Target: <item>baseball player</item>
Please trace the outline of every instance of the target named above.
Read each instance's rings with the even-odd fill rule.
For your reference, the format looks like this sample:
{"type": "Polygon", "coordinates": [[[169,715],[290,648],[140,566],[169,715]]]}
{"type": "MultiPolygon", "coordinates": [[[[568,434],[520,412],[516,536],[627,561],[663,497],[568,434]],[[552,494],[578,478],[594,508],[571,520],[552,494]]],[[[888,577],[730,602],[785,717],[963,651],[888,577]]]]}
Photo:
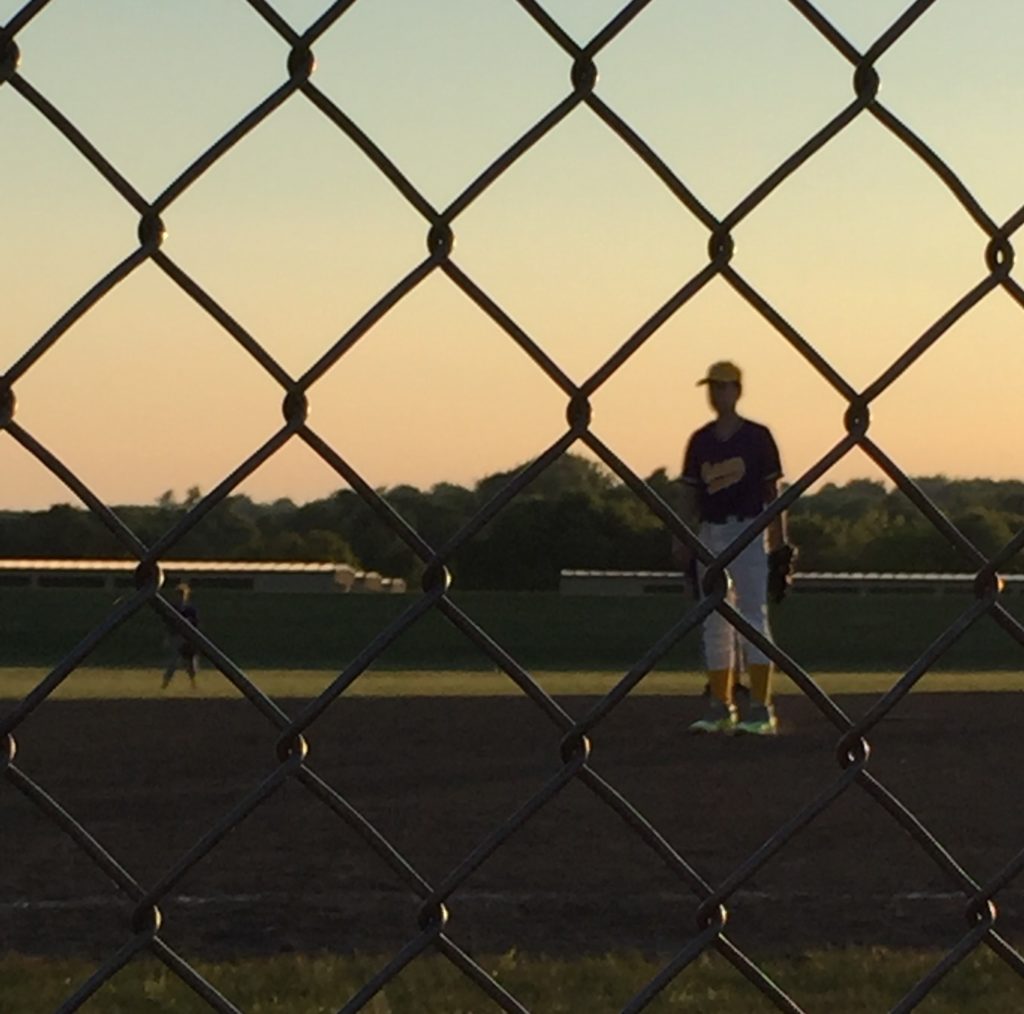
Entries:
{"type": "MultiPolygon", "coordinates": [[[[196,647],[175,628],[169,628],[172,648],[172,655],[162,680],[162,689],[166,689],[170,684],[179,667],[183,666],[188,674],[192,688],[196,689],[196,678],[198,667],[196,647]]],[[[187,583],[182,582],[177,588],[179,600],[176,606],[180,614],[194,626],[198,628],[199,618],[197,610],[191,601],[191,590],[187,583]]]]}
{"type": "MultiPolygon", "coordinates": [[[[735,363],[724,361],[713,364],[698,385],[706,385],[715,419],[691,435],[685,453],[681,478],[680,515],[713,554],[720,554],[777,495],[782,471],[777,445],[767,427],[740,417],[736,407],[742,392],[742,375],[735,363]]],[[[704,621],[703,644],[710,693],[707,714],[689,727],[692,732],[774,735],[778,726],[771,698],[771,662],[757,646],[736,635],[735,629],[716,610],[704,621]],[[739,646],[746,659],[750,682],[750,706],[740,721],[734,698],[739,646]]],[[[727,598],[748,623],[770,640],[767,599],[781,600],[788,586],[794,550],[787,543],[785,518],[779,514],[761,537],[755,539],[729,564],[730,590],[727,598]]],[[[676,562],[686,570],[693,562],[691,550],[677,539],[672,542],[676,562]]],[[[698,567],[698,587],[705,568],[698,567]]]]}

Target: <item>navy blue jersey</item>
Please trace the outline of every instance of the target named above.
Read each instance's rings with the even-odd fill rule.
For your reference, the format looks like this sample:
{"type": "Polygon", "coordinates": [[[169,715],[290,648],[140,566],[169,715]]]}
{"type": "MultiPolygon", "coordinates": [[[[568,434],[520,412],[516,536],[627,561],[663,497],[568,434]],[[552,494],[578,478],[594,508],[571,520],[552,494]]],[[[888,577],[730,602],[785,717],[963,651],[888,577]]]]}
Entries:
{"type": "MultiPolygon", "coordinates": [[[[187,601],[176,605],[176,609],[180,615],[195,627],[199,629],[199,616],[197,610],[190,602],[187,601]]],[[[182,636],[176,627],[168,621],[165,621],[168,629],[172,636],[181,638],[182,636]]]]}
{"type": "Polygon", "coordinates": [[[765,483],[781,477],[782,471],[778,449],[768,427],[744,419],[737,431],[724,441],[716,435],[714,421],[691,435],[684,457],[682,481],[697,488],[699,513],[702,521],[721,524],[731,517],[746,519],[757,516],[765,506],[765,483]]]}

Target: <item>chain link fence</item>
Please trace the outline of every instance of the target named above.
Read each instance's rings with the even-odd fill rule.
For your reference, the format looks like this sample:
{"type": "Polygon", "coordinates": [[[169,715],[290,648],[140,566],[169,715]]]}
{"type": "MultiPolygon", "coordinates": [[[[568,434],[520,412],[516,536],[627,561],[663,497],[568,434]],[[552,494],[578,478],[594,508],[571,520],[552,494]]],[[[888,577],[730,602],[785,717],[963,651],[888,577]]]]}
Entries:
{"type": "Polygon", "coordinates": [[[1012,276],[1014,234],[1024,222],[1024,206],[1005,222],[994,221],[942,157],[880,100],[877,63],[938,0],[916,0],[862,53],[808,0],[787,1],[852,68],[851,101],[720,219],[597,92],[600,53],[655,0],[631,0],[583,47],[535,0],[513,0],[563,52],[570,82],[566,95],[445,207],[436,209],[354,120],[315,84],[314,46],[326,31],[345,31],[343,18],[358,0],[337,0],[300,35],[268,0],[242,0],[290,47],[283,82],[151,200],[139,193],[74,124],[31,83],[32,53],[19,50],[19,33],[47,9],[51,0],[31,0],[0,31],[0,82],[61,133],[138,215],[138,244],[15,360],[0,378],[0,428],[64,483],[138,561],[133,590],[0,721],[0,766],[7,786],[26,797],[113,881],[135,907],[122,946],[62,1003],[60,1012],[75,1011],[136,956],[151,953],[217,1012],[239,1009],[174,950],[163,930],[160,903],[220,840],[289,781],[297,782],[360,836],[422,903],[406,945],[339,1009],[357,1012],[419,955],[432,950],[443,955],[503,1010],[527,1009],[468,954],[447,929],[449,899],[477,868],[573,781],[584,786],[627,825],[695,896],[691,938],[627,1004],[626,1011],[641,1011],[705,951],[715,950],[781,1011],[798,1012],[802,1008],[735,944],[725,929],[730,901],[766,863],[845,792],[864,792],[911,837],[964,901],[965,927],[961,938],[893,1008],[910,1011],[962,960],[983,943],[1024,978],[1024,957],[1001,935],[994,896],[1024,869],[1024,849],[984,879],[975,879],[869,768],[869,736],[952,644],[985,615],[1023,646],[1024,628],[1002,605],[999,571],[1024,545],[1024,530],[990,559],[976,549],[870,436],[870,406],[962,317],[998,288],[1024,308],[1024,289],[1012,276]],[[154,543],[147,545],[66,464],[16,420],[17,383],[62,339],[71,326],[148,260],[221,326],[281,386],[282,426],[154,543]],[[427,254],[306,370],[296,378],[162,249],[164,215],[187,189],[283,103],[302,97],[350,140],[423,218],[427,254]],[[17,764],[17,729],[113,631],[147,608],[188,638],[278,732],[276,768],[223,816],[155,882],[142,884],[91,831],[17,764]],[[289,441],[301,441],[339,475],[425,564],[421,593],[296,718],[290,718],[212,640],[185,620],[162,591],[161,560],[220,503],[289,441]],[[561,436],[511,479],[463,528],[441,545],[430,545],[307,420],[307,392],[396,305],[434,271],[444,274],[518,345],[565,396],[567,423],[561,436]],[[586,715],[576,721],[452,599],[446,561],[564,453],[579,443],[593,451],[707,566],[706,591],[586,715]],[[859,391],[746,280],[734,260],[733,230],[782,183],[861,116],[873,117],[939,178],[979,229],[980,278],[868,386],[859,391]],[[708,231],[706,262],[583,383],[576,383],[452,258],[457,219],[508,169],[579,106],[586,106],[678,200],[680,214],[694,216],[708,231]],[[715,278],[722,278],[847,403],[841,435],[828,452],[792,484],[716,559],[670,508],[591,428],[590,399],[662,325],[715,278]],[[433,610],[441,614],[498,666],[562,736],[559,772],[438,881],[430,882],[345,797],[318,775],[310,742],[318,719],[396,639],[433,610]],[[698,626],[713,609],[767,653],[836,729],[836,778],[722,880],[711,884],[616,788],[595,771],[590,758],[602,724],[680,638],[698,626]],[[795,659],[754,631],[726,601],[725,567],[773,521],[853,448],[860,448],[953,546],[973,561],[976,573],[971,604],[858,721],[852,720],[795,659]]]}

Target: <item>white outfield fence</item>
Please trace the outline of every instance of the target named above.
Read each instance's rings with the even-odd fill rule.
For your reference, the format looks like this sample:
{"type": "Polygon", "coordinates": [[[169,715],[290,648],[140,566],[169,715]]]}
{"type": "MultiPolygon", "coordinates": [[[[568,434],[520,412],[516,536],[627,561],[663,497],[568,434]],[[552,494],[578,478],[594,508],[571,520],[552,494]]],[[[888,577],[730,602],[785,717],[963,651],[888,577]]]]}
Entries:
{"type": "MultiPolygon", "coordinates": [[[[406,580],[330,562],[170,560],[163,571],[167,582],[185,581],[195,588],[260,592],[320,594],[361,593],[403,594],[409,591],[406,580]]],[[[80,559],[0,559],[0,588],[48,589],[99,588],[110,590],[133,587],[136,565],[130,561],[80,559]]],[[[867,572],[811,572],[794,574],[792,592],[891,593],[965,593],[973,591],[975,575],[964,573],[867,572]]],[[[683,572],[671,570],[562,569],[558,589],[564,595],[629,596],[684,592],[686,581],[683,572]]],[[[1003,575],[1003,595],[1024,593],[1024,575],[1003,575]]]]}
{"type": "MultiPolygon", "coordinates": [[[[172,585],[182,580],[194,588],[284,593],[404,593],[408,589],[404,579],[383,576],[375,571],[358,570],[346,564],[297,562],[183,560],[166,562],[163,578],[172,585]]],[[[134,587],[134,577],[138,563],[118,560],[22,559],[18,560],[0,560],[0,588],[23,588],[27,590],[93,588],[110,590],[134,587]]]]}
{"type": "MultiPolygon", "coordinates": [[[[849,572],[810,572],[794,574],[792,588],[796,593],[835,592],[859,594],[882,593],[968,593],[974,591],[976,575],[967,573],[849,572]]],[[[563,569],[560,574],[559,590],[564,595],[632,596],[663,593],[683,593],[686,589],[686,578],[683,572],[651,570],[603,570],[563,569]]],[[[1004,594],[1019,594],[1024,592],[1024,575],[1001,576],[1004,594]]]]}

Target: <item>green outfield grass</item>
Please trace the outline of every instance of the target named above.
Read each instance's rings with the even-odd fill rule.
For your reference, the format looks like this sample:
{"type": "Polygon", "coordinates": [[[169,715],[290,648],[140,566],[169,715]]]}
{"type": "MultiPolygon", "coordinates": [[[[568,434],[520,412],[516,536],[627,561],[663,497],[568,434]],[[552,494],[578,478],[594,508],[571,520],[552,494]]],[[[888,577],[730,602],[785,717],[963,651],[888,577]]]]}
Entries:
{"type": "MultiPolygon", "coordinates": [[[[73,672],[53,694],[54,699],[76,700],[105,699],[131,699],[236,698],[241,694],[216,670],[201,671],[194,691],[182,673],[167,691],[162,690],[160,669],[84,667],[73,672]]],[[[351,696],[368,697],[475,697],[518,696],[522,693],[507,675],[494,671],[452,671],[376,670],[365,673],[345,693],[351,696]]],[[[913,692],[1002,692],[1024,690],[1024,674],[998,670],[985,672],[937,672],[926,675],[913,692]]],[[[328,670],[251,670],[246,674],[269,696],[282,699],[315,697],[338,675],[328,670]]],[[[532,674],[552,696],[604,695],[621,679],[622,673],[587,671],[543,671],[532,674]]],[[[898,672],[812,672],[819,685],[830,694],[882,694],[900,677],[898,672]]],[[[703,692],[704,675],[694,671],[680,672],[654,671],[630,693],[637,695],[691,696],[703,692]]],[[[0,700],[22,699],[48,673],[44,668],[0,668],[0,700]]],[[[802,691],[785,676],[779,676],[775,684],[778,695],[798,694],[802,691]]]]}
{"type": "MultiPolygon", "coordinates": [[[[453,600],[498,643],[531,671],[624,672],[693,605],[682,595],[619,597],[562,596],[557,593],[453,592],[453,600]]],[[[240,667],[256,670],[340,670],[377,635],[418,601],[416,595],[263,594],[202,588],[195,594],[204,630],[240,667]]],[[[812,672],[888,672],[903,670],[973,602],[969,594],[871,594],[811,593],[795,595],[772,612],[777,642],[812,672]]],[[[0,667],[51,667],[110,613],[115,596],[102,590],[52,589],[34,591],[0,588],[0,667]]],[[[474,671],[490,669],[490,660],[440,614],[431,610],[391,644],[377,662],[381,670],[474,671]]],[[[163,623],[145,608],[100,643],[88,659],[91,666],[156,667],[165,663],[168,651],[163,623]]],[[[1022,670],[1023,648],[985,616],[942,659],[938,668],[953,671],[1022,670]]],[[[693,629],[661,660],[664,670],[689,671],[701,666],[700,632],[693,629]]],[[[1024,596],[1009,596],[1006,606],[1024,619],[1024,596]]]]}
{"type": "MultiPolygon", "coordinates": [[[[807,1011],[834,1011],[843,1014],[873,1014],[890,1008],[941,956],[937,953],[872,948],[820,952],[796,957],[770,958],[758,963],[807,1011]]],[[[215,964],[198,962],[195,967],[240,1008],[255,1014],[318,1014],[336,1010],[387,961],[381,957],[288,956],[215,964]]],[[[530,1009],[555,1014],[591,1014],[617,1010],[661,968],[660,960],[633,954],[561,960],[511,954],[482,960],[482,966],[530,1009]]],[[[370,1014],[488,1014],[498,1008],[440,957],[426,956],[413,963],[363,1009],[370,1014]]],[[[757,1014],[776,1009],[718,955],[705,955],[676,979],[648,1009],[652,1012],[715,1012],[719,1014],[757,1014]]],[[[928,1014],[956,1014],[1020,1010],[1024,1005],[1024,983],[983,948],[950,974],[919,1009],[928,1014]]],[[[139,960],[114,978],[83,1008],[91,1014],[201,1014],[210,1008],[161,966],[150,960],[139,960]]],[[[96,967],[81,961],[6,956],[0,959],[0,993],[6,1010],[22,1014],[50,1014],[96,967]]]]}

